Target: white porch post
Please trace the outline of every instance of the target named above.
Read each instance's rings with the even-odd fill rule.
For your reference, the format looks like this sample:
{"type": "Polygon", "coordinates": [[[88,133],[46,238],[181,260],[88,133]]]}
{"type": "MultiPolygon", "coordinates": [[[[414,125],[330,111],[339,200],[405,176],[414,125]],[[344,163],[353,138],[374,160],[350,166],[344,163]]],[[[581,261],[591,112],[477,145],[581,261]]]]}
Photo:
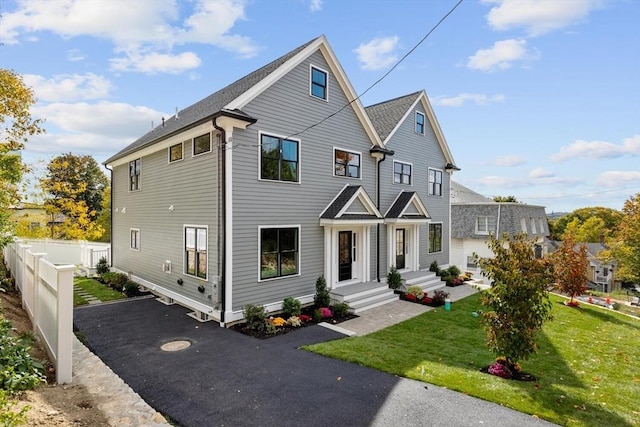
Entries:
{"type": "Polygon", "coordinates": [[[333,258],[333,251],[334,251],[332,243],[332,227],[328,226],[324,226],[324,274],[329,288],[333,290],[332,260],[333,258]]]}
{"type": "Polygon", "coordinates": [[[387,263],[385,275],[389,271],[390,267],[395,265],[395,230],[396,228],[394,224],[387,224],[387,263]]]}
{"type": "Polygon", "coordinates": [[[363,273],[361,276],[363,282],[369,282],[371,275],[370,276],[371,271],[370,267],[371,261],[371,239],[370,234],[371,230],[371,226],[365,226],[362,233],[363,237],[363,241],[361,246],[362,258],[361,269],[363,273]]]}
{"type": "Polygon", "coordinates": [[[413,269],[416,271],[420,270],[420,256],[419,258],[420,251],[419,236],[420,224],[413,224],[413,236],[414,234],[413,243],[413,269]]]}

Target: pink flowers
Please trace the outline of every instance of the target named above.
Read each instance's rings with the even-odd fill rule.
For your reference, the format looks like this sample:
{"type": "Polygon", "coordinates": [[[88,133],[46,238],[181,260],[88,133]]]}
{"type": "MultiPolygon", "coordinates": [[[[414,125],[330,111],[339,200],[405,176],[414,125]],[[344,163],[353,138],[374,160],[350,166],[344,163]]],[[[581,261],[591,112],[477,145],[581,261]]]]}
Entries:
{"type": "Polygon", "coordinates": [[[322,307],[321,309],[320,307],[321,317],[324,318],[329,318],[333,317],[333,314],[331,310],[327,307],[322,307]]]}
{"type": "Polygon", "coordinates": [[[512,376],[511,372],[505,364],[498,362],[496,362],[489,366],[487,373],[498,376],[506,379],[510,379],[512,376]]]}

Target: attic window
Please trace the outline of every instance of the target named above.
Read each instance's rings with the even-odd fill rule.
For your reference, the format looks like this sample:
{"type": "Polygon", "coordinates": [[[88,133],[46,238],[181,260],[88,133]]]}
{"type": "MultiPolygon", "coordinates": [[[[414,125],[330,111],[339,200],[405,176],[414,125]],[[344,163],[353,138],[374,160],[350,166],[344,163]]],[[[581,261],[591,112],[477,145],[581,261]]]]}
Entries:
{"type": "Polygon", "coordinates": [[[423,134],[424,134],[425,122],[425,116],[423,113],[416,111],[416,120],[415,129],[416,133],[423,134]]]}
{"type": "Polygon", "coordinates": [[[315,67],[311,67],[311,82],[310,91],[311,95],[319,99],[328,100],[327,76],[326,72],[315,67]]]}

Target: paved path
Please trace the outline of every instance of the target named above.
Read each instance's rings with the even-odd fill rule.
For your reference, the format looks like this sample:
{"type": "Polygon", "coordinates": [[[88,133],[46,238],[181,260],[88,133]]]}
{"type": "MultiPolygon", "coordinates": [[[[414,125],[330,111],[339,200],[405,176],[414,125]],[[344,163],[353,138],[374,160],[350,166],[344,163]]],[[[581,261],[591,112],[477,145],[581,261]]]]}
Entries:
{"type": "MultiPolygon", "coordinates": [[[[307,327],[292,333],[260,341],[221,327],[212,322],[202,324],[186,316],[187,310],[178,306],[166,306],[150,299],[81,307],[75,310],[76,323],[85,334],[91,347],[112,369],[108,368],[79,342],[74,347],[74,380],[85,384],[101,406],[113,426],[154,426],[165,425],[156,411],[143,402],[143,398],[164,414],[170,416],[175,425],[189,426],[238,425],[283,426],[310,425],[389,426],[435,425],[468,426],[482,424],[496,426],[543,426],[549,424],[527,415],[497,405],[425,383],[404,379],[378,371],[300,350],[299,346],[344,337],[340,333],[318,326],[307,327]],[[162,345],[175,340],[188,340],[192,346],[177,352],[163,352],[162,345]]],[[[366,312],[358,319],[343,323],[363,334],[412,317],[416,308],[430,309],[416,304],[400,301],[386,307],[386,318],[373,310],[366,312]],[[354,322],[367,317],[378,323],[354,322]]],[[[463,287],[446,289],[453,295],[473,293],[473,288],[463,287]]]]}
{"type": "Polygon", "coordinates": [[[74,285],[74,294],[75,294],[81,297],[89,303],[87,304],[98,304],[102,302],[101,300],[100,300],[96,297],[79,286],[78,285],[74,285]]]}

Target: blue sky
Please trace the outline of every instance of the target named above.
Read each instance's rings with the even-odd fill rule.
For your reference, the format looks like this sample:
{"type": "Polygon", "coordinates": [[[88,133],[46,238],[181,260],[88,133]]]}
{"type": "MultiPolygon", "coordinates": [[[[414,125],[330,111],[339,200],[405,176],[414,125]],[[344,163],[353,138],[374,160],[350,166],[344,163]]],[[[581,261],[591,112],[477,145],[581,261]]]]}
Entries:
{"type": "MultiPolygon", "coordinates": [[[[548,213],[595,205],[621,209],[624,202],[640,190],[640,2],[636,0],[466,0],[387,77],[361,98],[364,106],[425,89],[459,168],[453,179],[485,195],[513,195],[523,202],[546,206],[548,213]]],[[[317,36],[325,34],[357,93],[363,92],[415,46],[458,0],[182,0],[65,0],[31,1],[0,0],[0,66],[21,73],[39,98],[32,115],[46,119],[47,134],[30,139],[22,158],[32,164],[66,152],[92,155],[100,163],[169,116],[317,36]]]]}

